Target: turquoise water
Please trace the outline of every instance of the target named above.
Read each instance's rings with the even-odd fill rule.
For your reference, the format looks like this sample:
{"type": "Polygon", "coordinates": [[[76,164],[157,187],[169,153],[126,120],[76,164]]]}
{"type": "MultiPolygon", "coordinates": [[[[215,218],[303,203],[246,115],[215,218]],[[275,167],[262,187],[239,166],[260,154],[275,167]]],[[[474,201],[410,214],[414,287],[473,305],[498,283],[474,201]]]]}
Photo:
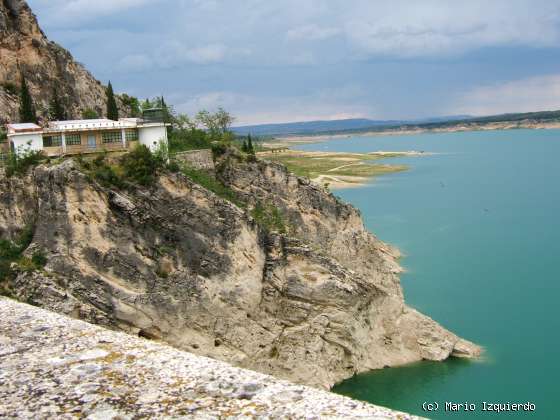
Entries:
{"type": "Polygon", "coordinates": [[[405,255],[401,263],[408,270],[401,278],[407,302],[458,334],[485,347],[484,360],[476,362],[453,359],[443,363],[423,362],[400,368],[386,369],[357,376],[337,386],[333,391],[360,399],[433,418],[502,418],[514,416],[511,412],[499,414],[481,411],[482,402],[533,402],[536,406],[536,411],[518,413],[516,417],[547,419],[560,418],[558,403],[560,387],[560,277],[558,271],[560,256],[560,130],[514,130],[502,131],[375,137],[357,137],[304,146],[300,149],[354,152],[424,150],[438,155],[392,159],[387,161],[410,165],[411,171],[384,176],[362,188],[335,191],[337,195],[361,209],[367,227],[383,240],[398,246],[405,255]],[[446,401],[475,403],[477,411],[456,413],[442,411],[446,401]],[[422,402],[438,402],[440,409],[433,412],[422,411],[422,402]]]}

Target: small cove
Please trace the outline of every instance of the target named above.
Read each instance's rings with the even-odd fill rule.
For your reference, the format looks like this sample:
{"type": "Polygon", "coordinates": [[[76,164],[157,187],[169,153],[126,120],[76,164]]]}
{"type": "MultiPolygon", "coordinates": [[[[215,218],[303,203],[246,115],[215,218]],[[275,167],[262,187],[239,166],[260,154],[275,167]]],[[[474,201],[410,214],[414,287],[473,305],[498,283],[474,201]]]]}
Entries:
{"type": "Polygon", "coordinates": [[[405,256],[401,262],[407,271],[401,277],[407,303],[425,313],[459,335],[486,347],[483,359],[475,362],[453,359],[443,363],[426,362],[359,375],[338,385],[333,391],[363,400],[433,418],[482,418],[496,414],[478,411],[471,413],[423,412],[421,402],[473,402],[480,409],[482,402],[531,402],[537,405],[534,413],[503,413],[499,415],[532,418],[556,418],[555,400],[560,363],[556,354],[560,341],[560,318],[556,312],[560,298],[560,278],[557,267],[560,254],[560,187],[559,182],[560,130],[508,130],[398,136],[354,137],[298,146],[302,150],[350,152],[397,151],[423,150],[434,155],[388,159],[387,163],[408,165],[410,171],[385,175],[360,188],[336,190],[336,194],[361,210],[367,227],[381,239],[400,248],[405,256]]]}

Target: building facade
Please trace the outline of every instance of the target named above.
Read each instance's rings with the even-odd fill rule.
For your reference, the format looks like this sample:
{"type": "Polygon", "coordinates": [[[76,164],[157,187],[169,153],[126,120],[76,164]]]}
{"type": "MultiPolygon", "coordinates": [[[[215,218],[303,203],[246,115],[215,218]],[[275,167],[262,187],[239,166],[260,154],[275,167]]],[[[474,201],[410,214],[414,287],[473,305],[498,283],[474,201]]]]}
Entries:
{"type": "Polygon", "coordinates": [[[123,151],[130,150],[139,144],[143,144],[153,151],[159,148],[161,143],[168,144],[166,123],[135,118],[122,118],[117,121],[105,119],[61,121],[50,122],[47,127],[41,127],[35,124],[7,124],[7,135],[11,149],[17,153],[22,153],[27,150],[41,151],[48,156],[56,156],[109,151],[123,151]]]}

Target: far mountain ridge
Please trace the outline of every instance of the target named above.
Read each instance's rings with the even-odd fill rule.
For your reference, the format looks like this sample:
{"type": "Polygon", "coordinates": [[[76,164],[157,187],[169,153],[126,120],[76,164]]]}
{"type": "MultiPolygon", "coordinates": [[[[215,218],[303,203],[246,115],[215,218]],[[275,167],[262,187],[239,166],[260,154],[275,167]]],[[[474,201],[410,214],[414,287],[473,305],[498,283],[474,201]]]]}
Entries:
{"type": "Polygon", "coordinates": [[[471,118],[469,115],[458,115],[456,116],[448,116],[424,118],[425,119],[378,120],[363,118],[340,119],[334,120],[319,120],[296,122],[277,123],[248,125],[233,127],[234,132],[241,135],[252,134],[258,135],[271,134],[308,134],[321,132],[351,130],[362,129],[377,126],[396,126],[406,124],[413,124],[457,120],[471,118]]]}

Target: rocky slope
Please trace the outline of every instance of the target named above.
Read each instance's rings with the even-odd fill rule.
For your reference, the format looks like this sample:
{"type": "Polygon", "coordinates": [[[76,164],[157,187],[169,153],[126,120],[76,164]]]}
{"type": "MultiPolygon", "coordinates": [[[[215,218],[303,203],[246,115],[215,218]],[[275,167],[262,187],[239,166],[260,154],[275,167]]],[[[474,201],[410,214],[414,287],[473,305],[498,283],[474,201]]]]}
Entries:
{"type": "Polygon", "coordinates": [[[16,298],[72,316],[153,339],[159,339],[183,349],[309,385],[325,388],[358,372],[425,359],[442,360],[452,355],[469,357],[478,355],[479,348],[440,327],[436,322],[405,305],[398,277],[397,252],[366,231],[358,211],[306,180],[289,174],[283,166],[264,162],[249,163],[230,157],[219,164],[215,175],[238,194],[250,209],[257,201],[281,209],[288,227],[286,235],[265,229],[251,217],[251,212],[223,199],[179,174],[163,173],[153,187],[122,190],[103,188],[83,173],[71,159],[57,165],[37,167],[23,179],[1,177],[0,186],[0,232],[3,238],[12,238],[27,225],[34,225],[33,239],[26,254],[42,248],[48,261],[43,271],[21,271],[11,286],[16,298]]]}
{"type": "Polygon", "coordinates": [[[18,93],[21,81],[19,68],[24,73],[39,114],[45,116],[53,88],[57,89],[70,118],[79,117],[84,109],[90,108],[102,115],[105,109],[105,87],[98,81],[80,64],[75,61],[69,52],[47,38],[40,28],[34,15],[24,0],[0,0],[0,122],[17,121],[18,115],[18,93]]]}

